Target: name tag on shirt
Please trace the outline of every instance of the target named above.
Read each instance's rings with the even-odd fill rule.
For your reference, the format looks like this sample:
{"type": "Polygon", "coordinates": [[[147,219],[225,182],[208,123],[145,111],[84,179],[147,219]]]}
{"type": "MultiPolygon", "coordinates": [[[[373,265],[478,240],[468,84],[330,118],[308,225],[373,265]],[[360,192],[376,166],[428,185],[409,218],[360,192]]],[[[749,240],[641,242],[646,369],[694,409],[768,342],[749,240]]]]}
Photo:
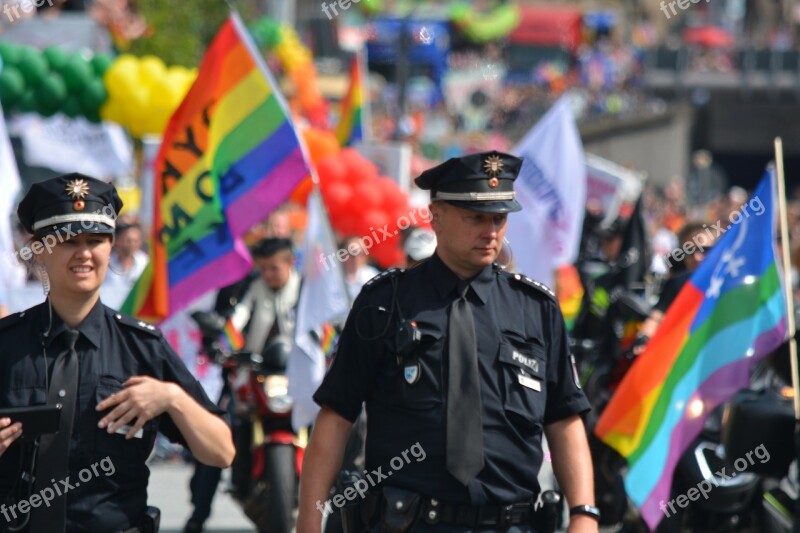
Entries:
{"type": "Polygon", "coordinates": [[[538,392],[541,392],[541,381],[537,380],[524,375],[519,374],[518,377],[519,383],[523,386],[531,389],[538,392]]]}

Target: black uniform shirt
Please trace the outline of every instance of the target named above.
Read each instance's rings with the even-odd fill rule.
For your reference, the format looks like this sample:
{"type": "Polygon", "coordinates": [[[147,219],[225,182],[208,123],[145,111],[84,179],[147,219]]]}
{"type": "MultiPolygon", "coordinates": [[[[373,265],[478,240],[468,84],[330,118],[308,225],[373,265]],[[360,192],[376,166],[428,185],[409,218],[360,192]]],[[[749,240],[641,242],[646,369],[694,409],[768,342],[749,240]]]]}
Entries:
{"type": "Polygon", "coordinates": [[[457,277],[436,255],[409,272],[386,275],[367,284],[356,300],[340,338],[332,366],[314,397],[317,403],[328,406],[350,421],[355,421],[366,401],[367,423],[366,461],[369,473],[381,467],[381,474],[394,470],[384,483],[413,490],[445,502],[479,505],[528,501],[539,492],[537,477],[542,461],[541,441],[543,426],[589,410],[588,400],[575,382],[562,315],[555,299],[528,279],[488,266],[472,281],[468,297],[474,316],[481,382],[482,414],[484,442],[485,467],[466,488],[446,470],[447,328],[449,307],[456,298],[457,277]],[[392,310],[393,284],[386,281],[395,275],[397,283],[397,301],[405,319],[415,321],[423,336],[416,353],[420,377],[413,385],[404,379],[408,362],[397,363],[394,335],[399,314],[392,310]],[[417,442],[426,454],[423,461],[401,453],[417,442]]]}
{"type": "MultiPolygon", "coordinates": [[[[146,509],[149,470],[145,464],[154,444],[157,430],[174,442],[186,443],[167,413],[145,424],[143,438],[126,440],[124,435],[110,434],[98,428],[98,422],[110,411],[98,412],[94,409],[99,402],[122,388],[125,381],[133,376],[142,375],[178,384],[203,407],[216,414],[220,412],[156,328],[116,312],[98,302],[77,329],[81,334],[76,346],[80,364],[79,390],[70,449],[69,468],[71,489],[67,492],[67,530],[71,532],[108,532],[128,529],[138,524],[146,509]]],[[[47,302],[0,320],[0,408],[46,404],[46,396],[42,339],[48,323],[48,307],[47,302]]],[[[13,504],[28,496],[18,487],[18,472],[23,461],[23,446],[17,440],[0,459],[0,503],[13,504]]],[[[66,349],[61,333],[68,328],[54,311],[53,322],[46,344],[47,364],[51,374],[55,358],[66,349]]],[[[8,525],[7,518],[0,514],[0,532],[8,525]]]]}

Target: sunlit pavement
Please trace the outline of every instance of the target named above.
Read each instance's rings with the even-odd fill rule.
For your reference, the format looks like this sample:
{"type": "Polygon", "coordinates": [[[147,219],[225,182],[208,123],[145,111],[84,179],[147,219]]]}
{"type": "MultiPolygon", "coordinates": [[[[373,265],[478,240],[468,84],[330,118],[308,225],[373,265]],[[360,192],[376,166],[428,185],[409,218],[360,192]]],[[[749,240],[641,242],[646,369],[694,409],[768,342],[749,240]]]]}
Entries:
{"type": "MultiPolygon", "coordinates": [[[[182,463],[150,463],[151,475],[148,492],[148,503],[161,509],[161,533],[179,533],[193,510],[190,500],[189,481],[193,472],[193,466],[182,463]]],[[[205,525],[205,532],[243,533],[253,533],[255,529],[239,508],[238,504],[228,495],[223,492],[227,473],[223,477],[213,503],[212,515],[205,525]]]]}

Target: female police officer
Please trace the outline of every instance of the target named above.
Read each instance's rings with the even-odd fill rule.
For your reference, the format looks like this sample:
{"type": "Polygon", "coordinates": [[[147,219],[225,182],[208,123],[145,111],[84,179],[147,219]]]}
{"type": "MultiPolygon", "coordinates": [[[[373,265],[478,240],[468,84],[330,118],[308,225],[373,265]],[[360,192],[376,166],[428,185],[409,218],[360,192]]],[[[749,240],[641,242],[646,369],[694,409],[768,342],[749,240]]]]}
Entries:
{"type": "Polygon", "coordinates": [[[0,420],[0,531],[79,531],[108,532],[153,530],[147,519],[147,486],[149,471],[145,464],[158,430],[174,441],[186,444],[200,461],[223,468],[231,463],[234,453],[230,431],[217,410],[155,327],[114,312],[99,301],[99,290],[108,268],[116,215],[123,204],[113,186],[77,173],[34,184],[19,206],[18,215],[24,227],[35,236],[27,252],[44,277],[46,302],[0,321],[0,409],[46,404],[60,406],[59,431],[38,436],[30,434],[9,416],[0,420]]]}
{"type": "Polygon", "coordinates": [[[564,323],[552,291],[524,276],[503,271],[495,263],[506,230],[507,213],[520,210],[513,188],[522,160],[496,152],[455,158],[422,174],[415,183],[431,192],[432,224],[438,243],[434,256],[407,272],[387,272],[368,282],[354,304],[338,344],[334,362],[314,398],[322,406],[305,457],[301,486],[298,533],[318,533],[329,489],[337,471],[348,432],[366,402],[367,415],[366,478],[360,485],[374,488],[363,498],[350,487],[331,499],[337,507],[346,499],[358,503],[354,518],[373,531],[505,531],[528,532],[549,527],[535,503],[541,490],[536,478],[543,459],[541,440],[545,432],[552,450],[553,466],[571,509],[570,533],[598,531],[598,513],[594,505],[592,466],[584,427],[579,415],[590,409],[570,360],[564,323]],[[424,449],[425,461],[408,461],[408,447],[424,449]]]}

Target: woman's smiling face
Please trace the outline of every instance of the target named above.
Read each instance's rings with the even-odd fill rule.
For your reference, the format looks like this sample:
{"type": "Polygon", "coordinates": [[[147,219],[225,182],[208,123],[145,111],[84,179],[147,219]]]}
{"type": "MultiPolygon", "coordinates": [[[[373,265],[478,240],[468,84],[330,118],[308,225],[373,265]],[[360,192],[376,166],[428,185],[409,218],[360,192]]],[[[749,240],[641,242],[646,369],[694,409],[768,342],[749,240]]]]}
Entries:
{"type": "Polygon", "coordinates": [[[112,246],[112,240],[110,235],[102,234],[80,234],[56,245],[50,251],[46,250],[37,256],[37,261],[44,265],[50,281],[51,294],[68,296],[77,295],[84,297],[92,293],[97,293],[105,278],[109,262],[112,246]]]}

